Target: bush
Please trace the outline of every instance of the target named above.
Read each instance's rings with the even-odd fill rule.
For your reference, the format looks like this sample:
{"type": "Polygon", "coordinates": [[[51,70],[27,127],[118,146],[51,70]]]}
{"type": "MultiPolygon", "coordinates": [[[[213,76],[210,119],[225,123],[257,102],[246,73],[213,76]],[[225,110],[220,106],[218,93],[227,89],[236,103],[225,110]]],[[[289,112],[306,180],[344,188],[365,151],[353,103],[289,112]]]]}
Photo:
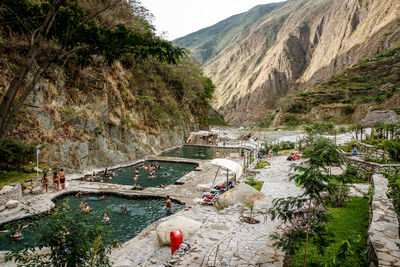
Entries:
{"type": "Polygon", "coordinates": [[[345,185],[337,181],[331,181],[328,185],[328,195],[324,198],[327,204],[333,207],[344,207],[345,205],[349,200],[348,196],[349,190],[348,186],[345,185]]]}
{"type": "Polygon", "coordinates": [[[394,209],[399,217],[400,215],[400,170],[398,169],[393,169],[395,170],[388,171],[384,171],[384,175],[387,177],[389,184],[389,190],[387,194],[388,197],[392,200],[394,208],[394,209]]]}
{"type": "Polygon", "coordinates": [[[0,168],[8,170],[16,169],[20,167],[29,163],[29,161],[34,161],[34,159],[36,148],[36,143],[30,145],[16,140],[12,140],[6,139],[0,147],[0,168]]]}
{"type": "Polygon", "coordinates": [[[272,143],[273,142],[269,143],[268,142],[263,144],[264,147],[261,150],[260,148],[260,152],[266,154],[270,150],[274,151],[276,153],[281,150],[295,149],[295,142],[287,141],[280,141],[282,142],[272,143]]]}
{"type": "Polygon", "coordinates": [[[383,142],[381,147],[386,149],[388,152],[391,158],[395,161],[400,161],[400,140],[396,139],[392,140],[386,140],[383,142]]]}
{"type": "Polygon", "coordinates": [[[62,207],[54,209],[51,215],[42,217],[41,219],[33,222],[31,227],[35,229],[33,239],[28,241],[20,247],[15,248],[5,256],[7,261],[14,260],[22,266],[112,266],[108,256],[113,245],[109,237],[112,230],[110,225],[100,224],[100,218],[91,214],[84,214],[79,210],[71,210],[66,203],[62,207]],[[33,257],[32,254],[43,248],[50,248],[50,255],[42,253],[33,257]]]}
{"type": "Polygon", "coordinates": [[[270,166],[270,163],[266,161],[259,161],[256,166],[255,169],[262,169],[268,166],[270,166]]]}

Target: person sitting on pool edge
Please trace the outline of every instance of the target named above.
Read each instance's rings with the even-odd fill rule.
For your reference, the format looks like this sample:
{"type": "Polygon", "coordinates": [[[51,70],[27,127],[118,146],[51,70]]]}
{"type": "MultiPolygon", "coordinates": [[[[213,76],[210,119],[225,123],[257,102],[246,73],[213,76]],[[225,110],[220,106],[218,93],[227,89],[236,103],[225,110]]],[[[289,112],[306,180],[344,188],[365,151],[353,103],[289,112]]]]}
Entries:
{"type": "Polygon", "coordinates": [[[132,189],[133,190],[141,190],[142,188],[141,184],[135,185],[137,184],[135,184],[132,189]]]}

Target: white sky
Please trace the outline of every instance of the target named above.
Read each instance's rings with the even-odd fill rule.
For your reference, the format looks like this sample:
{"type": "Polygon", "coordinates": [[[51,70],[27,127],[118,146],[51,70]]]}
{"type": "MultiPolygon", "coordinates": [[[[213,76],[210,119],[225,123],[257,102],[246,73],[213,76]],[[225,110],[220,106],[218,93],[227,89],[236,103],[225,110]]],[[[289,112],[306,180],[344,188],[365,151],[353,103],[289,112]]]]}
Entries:
{"type": "Polygon", "coordinates": [[[153,23],[158,33],[167,32],[165,37],[170,40],[172,40],[183,36],[214,24],[233,15],[247,11],[256,5],[283,1],[281,0],[140,0],[145,7],[155,16],[154,22],[153,23]]]}

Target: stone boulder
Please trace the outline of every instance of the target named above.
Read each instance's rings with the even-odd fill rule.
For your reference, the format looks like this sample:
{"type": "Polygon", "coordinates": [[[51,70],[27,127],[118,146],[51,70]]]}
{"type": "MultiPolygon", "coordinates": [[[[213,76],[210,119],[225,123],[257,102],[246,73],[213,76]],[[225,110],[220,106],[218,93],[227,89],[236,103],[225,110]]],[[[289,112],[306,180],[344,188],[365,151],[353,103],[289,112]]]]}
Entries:
{"type": "Polygon", "coordinates": [[[19,201],[17,200],[10,200],[5,204],[7,205],[5,205],[7,209],[12,209],[18,207],[19,201]]]}
{"type": "Polygon", "coordinates": [[[13,186],[7,185],[3,187],[0,191],[1,193],[11,191],[13,188],[13,186]]]}
{"type": "Polygon", "coordinates": [[[159,242],[161,246],[166,246],[170,245],[170,232],[179,229],[183,232],[183,241],[187,240],[201,227],[202,223],[183,216],[176,216],[162,222],[157,226],[156,230],[159,242]]]}
{"type": "Polygon", "coordinates": [[[265,196],[264,194],[258,191],[252,187],[244,183],[241,183],[234,188],[233,189],[226,192],[217,199],[216,203],[216,207],[221,209],[224,208],[237,204],[237,203],[250,204],[264,198],[265,196]]]}

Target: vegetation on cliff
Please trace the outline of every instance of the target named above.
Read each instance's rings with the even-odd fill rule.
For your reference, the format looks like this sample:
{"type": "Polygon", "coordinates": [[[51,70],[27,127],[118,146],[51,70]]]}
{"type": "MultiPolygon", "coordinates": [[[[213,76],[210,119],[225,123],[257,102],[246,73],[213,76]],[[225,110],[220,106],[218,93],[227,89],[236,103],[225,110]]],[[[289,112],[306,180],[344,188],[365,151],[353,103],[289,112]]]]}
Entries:
{"type": "Polygon", "coordinates": [[[317,119],[323,121],[332,121],[336,123],[350,123],[359,120],[354,115],[357,110],[366,109],[391,109],[398,110],[399,106],[400,77],[399,73],[400,67],[400,44],[383,51],[372,58],[366,58],[357,64],[346,69],[326,80],[321,82],[307,90],[296,95],[290,95],[280,102],[280,108],[281,123],[294,125],[307,123],[317,119]],[[333,110],[339,110],[333,114],[328,112],[333,110]]]}
{"type": "Polygon", "coordinates": [[[210,79],[204,76],[199,66],[188,58],[184,50],[156,36],[151,21],[152,15],[137,1],[116,0],[110,1],[93,0],[89,1],[31,1],[19,0],[17,1],[2,1],[0,11],[0,91],[1,141],[6,138],[23,141],[29,145],[36,142],[59,145],[67,140],[86,142],[90,145],[95,139],[96,135],[108,134],[111,128],[116,127],[121,131],[133,135],[140,130],[156,135],[163,129],[176,129],[190,122],[206,125],[209,107],[208,103],[215,88],[210,79]]]}

